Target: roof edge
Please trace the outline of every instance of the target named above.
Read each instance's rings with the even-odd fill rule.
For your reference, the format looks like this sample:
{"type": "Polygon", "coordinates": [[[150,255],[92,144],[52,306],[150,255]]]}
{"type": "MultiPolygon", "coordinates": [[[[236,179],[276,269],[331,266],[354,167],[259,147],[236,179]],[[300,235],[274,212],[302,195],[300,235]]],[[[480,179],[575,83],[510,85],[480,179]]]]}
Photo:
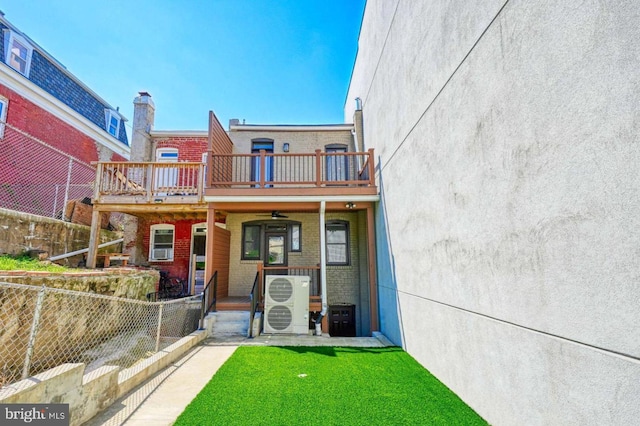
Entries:
{"type": "Polygon", "coordinates": [[[291,132],[298,131],[296,132],[305,131],[349,131],[353,129],[355,125],[346,123],[348,124],[332,124],[310,125],[258,125],[254,124],[232,125],[228,126],[230,131],[274,131],[291,132]]]}

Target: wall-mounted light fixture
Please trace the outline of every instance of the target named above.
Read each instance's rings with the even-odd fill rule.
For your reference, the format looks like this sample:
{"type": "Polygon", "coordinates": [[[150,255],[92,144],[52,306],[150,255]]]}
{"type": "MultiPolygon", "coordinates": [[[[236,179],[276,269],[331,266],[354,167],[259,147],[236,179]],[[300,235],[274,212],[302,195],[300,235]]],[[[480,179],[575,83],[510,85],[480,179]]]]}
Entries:
{"type": "Polygon", "coordinates": [[[285,142],[283,145],[283,151],[285,152],[289,152],[289,143],[285,142]]]}
{"type": "Polygon", "coordinates": [[[345,204],[345,207],[349,209],[352,209],[356,207],[356,204],[352,202],[349,202],[345,204]]]}

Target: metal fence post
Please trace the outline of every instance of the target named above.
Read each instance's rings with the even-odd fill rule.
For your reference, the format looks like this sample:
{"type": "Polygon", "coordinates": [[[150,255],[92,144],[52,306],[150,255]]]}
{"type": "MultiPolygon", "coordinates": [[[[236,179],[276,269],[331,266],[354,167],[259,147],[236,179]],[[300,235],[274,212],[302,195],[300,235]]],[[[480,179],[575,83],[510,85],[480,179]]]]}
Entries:
{"type": "Polygon", "coordinates": [[[69,196],[69,192],[71,180],[73,164],[73,157],[70,157],[69,160],[67,179],[65,189],[64,202],[62,212],[62,221],[66,215],[66,208],[69,196]]]}
{"type": "Polygon", "coordinates": [[[40,317],[42,309],[43,301],[45,294],[46,288],[43,284],[38,294],[36,303],[35,310],[29,337],[28,345],[25,357],[25,361],[22,375],[22,379],[26,379],[29,375],[29,370],[37,333],[39,324],[40,317]]]}
{"type": "Polygon", "coordinates": [[[161,303],[159,309],[158,322],[158,326],[156,340],[155,352],[157,353],[159,349],[161,332],[162,320],[163,309],[164,303],[161,303]]]}
{"type": "MultiPolygon", "coordinates": [[[[52,218],[56,218],[57,202],[58,198],[59,186],[58,184],[55,184],[55,188],[54,203],[53,207],[52,218]]],[[[64,220],[64,214],[63,217],[62,216],[61,220],[64,220]]]]}

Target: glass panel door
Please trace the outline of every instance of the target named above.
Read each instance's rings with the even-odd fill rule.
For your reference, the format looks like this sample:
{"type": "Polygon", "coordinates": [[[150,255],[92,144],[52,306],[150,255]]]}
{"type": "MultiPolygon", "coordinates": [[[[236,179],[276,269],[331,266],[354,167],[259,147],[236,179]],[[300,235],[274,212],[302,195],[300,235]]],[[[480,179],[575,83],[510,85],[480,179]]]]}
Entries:
{"type": "MultiPolygon", "coordinates": [[[[273,142],[252,142],[252,154],[259,154],[261,150],[265,150],[266,154],[264,166],[265,170],[264,171],[265,182],[273,181],[273,154],[274,150],[273,146],[273,142]]],[[[261,166],[261,156],[254,156],[251,165],[251,181],[260,182],[261,166]]],[[[271,185],[265,183],[265,187],[270,187],[271,185]]],[[[258,183],[253,186],[259,187],[259,183],[258,183]]]]}
{"type": "Polygon", "coordinates": [[[344,155],[337,155],[337,154],[346,152],[346,148],[327,148],[326,151],[329,154],[326,159],[326,181],[344,181],[348,180],[347,165],[347,157],[344,155]]]}
{"type": "Polygon", "coordinates": [[[266,242],[267,244],[267,248],[265,262],[265,266],[286,266],[286,249],[285,245],[286,239],[286,234],[267,234],[266,242]]]}

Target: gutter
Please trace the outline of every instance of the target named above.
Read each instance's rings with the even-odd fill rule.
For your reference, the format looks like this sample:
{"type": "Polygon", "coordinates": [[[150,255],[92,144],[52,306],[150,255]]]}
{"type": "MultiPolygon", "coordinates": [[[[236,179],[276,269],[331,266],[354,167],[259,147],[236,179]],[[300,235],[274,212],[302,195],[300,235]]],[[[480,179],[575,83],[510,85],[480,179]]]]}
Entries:
{"type": "Polygon", "coordinates": [[[325,131],[349,131],[353,128],[353,124],[335,124],[313,125],[274,125],[242,124],[234,124],[229,126],[229,131],[263,131],[286,132],[325,131]]]}
{"type": "Polygon", "coordinates": [[[316,320],[316,326],[321,323],[322,319],[326,315],[328,310],[327,295],[326,268],[326,247],[325,216],[326,202],[321,200],[320,205],[320,216],[319,220],[320,232],[320,273],[321,295],[321,303],[322,309],[320,314],[316,320]]]}

